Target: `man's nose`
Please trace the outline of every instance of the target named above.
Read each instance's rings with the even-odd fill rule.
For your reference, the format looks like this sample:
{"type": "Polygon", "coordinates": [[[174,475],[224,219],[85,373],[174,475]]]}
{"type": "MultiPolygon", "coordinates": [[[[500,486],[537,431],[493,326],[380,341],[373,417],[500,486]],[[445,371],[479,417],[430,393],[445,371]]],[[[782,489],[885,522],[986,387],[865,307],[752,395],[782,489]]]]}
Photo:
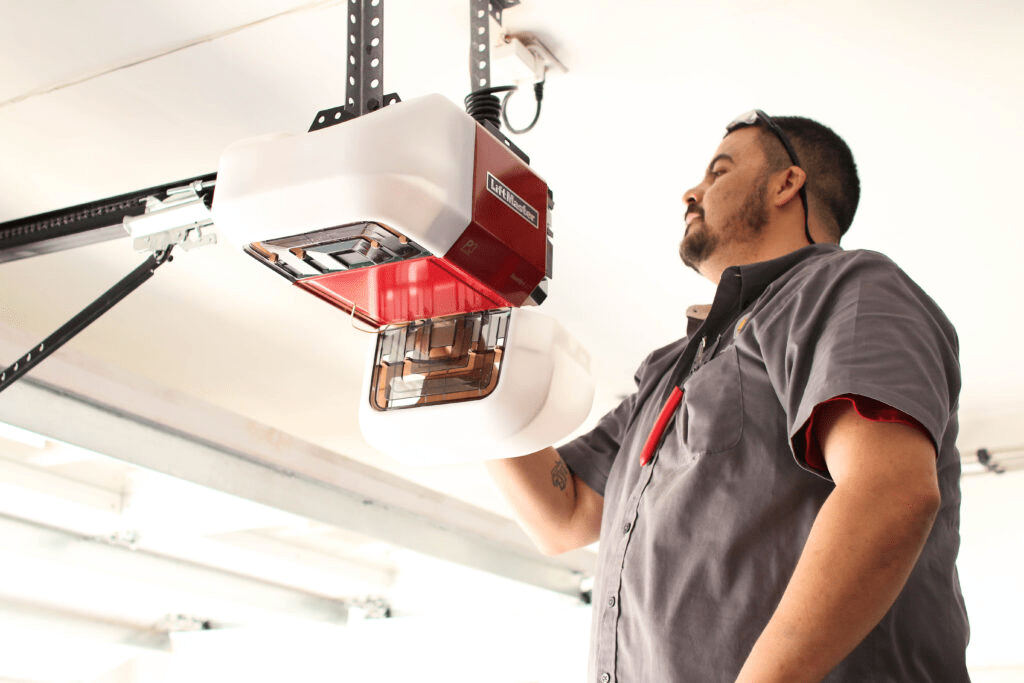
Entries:
{"type": "Polygon", "coordinates": [[[683,200],[686,205],[697,204],[700,202],[703,192],[699,185],[686,191],[683,196],[683,200]]]}

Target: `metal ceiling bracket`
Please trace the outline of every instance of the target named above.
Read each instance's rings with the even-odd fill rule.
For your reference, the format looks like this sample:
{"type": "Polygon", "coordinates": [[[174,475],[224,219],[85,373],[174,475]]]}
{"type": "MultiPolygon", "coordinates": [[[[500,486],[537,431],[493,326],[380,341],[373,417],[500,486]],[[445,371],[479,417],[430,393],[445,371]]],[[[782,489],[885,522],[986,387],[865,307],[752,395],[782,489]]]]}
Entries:
{"type": "Polygon", "coordinates": [[[187,185],[168,189],[164,200],[152,195],[145,199],[145,212],[138,216],[126,216],[122,222],[133,240],[133,247],[136,251],[145,252],[161,251],[171,246],[180,246],[187,251],[197,247],[217,243],[216,235],[213,231],[213,220],[207,198],[215,186],[215,180],[195,180],[187,185]]]}
{"type": "Polygon", "coordinates": [[[400,101],[397,93],[383,94],[383,0],[348,0],[346,22],[348,26],[347,51],[346,105],[319,111],[310,127],[309,132],[332,126],[400,101]]]}
{"type": "Polygon", "coordinates": [[[976,451],[976,460],[988,471],[997,474],[1003,474],[1007,471],[1002,467],[1000,463],[993,459],[992,454],[988,449],[982,448],[976,451]]]}
{"type": "Polygon", "coordinates": [[[470,26],[471,36],[469,61],[470,59],[471,92],[490,87],[490,64],[489,15],[501,26],[503,11],[519,4],[521,0],[470,0],[470,26]]]}
{"type": "Polygon", "coordinates": [[[346,98],[346,105],[354,115],[358,116],[379,109],[383,103],[383,0],[350,0],[348,14],[349,23],[346,98]]]}
{"type": "MultiPolygon", "coordinates": [[[[470,64],[471,92],[490,87],[489,11],[492,6],[491,0],[470,0],[470,22],[471,40],[469,60],[470,64]]],[[[501,18],[495,17],[499,22],[501,18]]]]}

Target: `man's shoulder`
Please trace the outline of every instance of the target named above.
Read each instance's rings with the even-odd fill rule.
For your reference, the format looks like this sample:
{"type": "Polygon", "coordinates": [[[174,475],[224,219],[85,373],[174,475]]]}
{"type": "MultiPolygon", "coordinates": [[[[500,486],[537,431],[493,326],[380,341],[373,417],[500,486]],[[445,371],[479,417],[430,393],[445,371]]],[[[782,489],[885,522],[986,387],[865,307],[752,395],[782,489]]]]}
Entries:
{"type": "Polygon", "coordinates": [[[800,291],[802,295],[835,296],[844,293],[865,293],[871,291],[883,292],[899,290],[913,299],[935,306],[934,302],[917,282],[890,257],[880,252],[864,249],[847,249],[836,248],[816,253],[802,260],[774,283],[777,293],[800,291]]]}
{"type": "Polygon", "coordinates": [[[864,249],[846,249],[836,248],[815,254],[801,261],[791,272],[793,276],[838,278],[851,272],[868,277],[876,276],[895,275],[909,279],[905,272],[888,256],[880,252],[864,249]]]}
{"type": "Polygon", "coordinates": [[[856,302],[865,313],[900,310],[914,316],[927,318],[956,344],[956,333],[954,327],[938,303],[890,257],[877,251],[862,249],[845,250],[837,248],[816,254],[803,260],[777,282],[777,301],[800,302],[817,310],[833,311],[845,302],[856,302]],[[829,306],[817,306],[814,301],[827,301],[829,306]]]}

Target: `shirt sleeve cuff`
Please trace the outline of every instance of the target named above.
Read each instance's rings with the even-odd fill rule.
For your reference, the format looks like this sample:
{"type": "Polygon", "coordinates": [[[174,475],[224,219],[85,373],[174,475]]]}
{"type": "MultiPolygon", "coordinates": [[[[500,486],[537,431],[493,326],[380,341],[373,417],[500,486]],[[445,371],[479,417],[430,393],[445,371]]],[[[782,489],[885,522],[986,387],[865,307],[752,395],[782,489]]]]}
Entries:
{"type": "Polygon", "coordinates": [[[919,430],[932,441],[930,433],[920,422],[903,412],[881,401],[857,394],[843,394],[816,405],[804,428],[797,431],[793,438],[793,449],[795,454],[802,457],[805,464],[816,471],[827,474],[827,466],[819,444],[813,433],[815,419],[823,408],[845,403],[851,405],[860,416],[871,421],[905,424],[919,430]]]}

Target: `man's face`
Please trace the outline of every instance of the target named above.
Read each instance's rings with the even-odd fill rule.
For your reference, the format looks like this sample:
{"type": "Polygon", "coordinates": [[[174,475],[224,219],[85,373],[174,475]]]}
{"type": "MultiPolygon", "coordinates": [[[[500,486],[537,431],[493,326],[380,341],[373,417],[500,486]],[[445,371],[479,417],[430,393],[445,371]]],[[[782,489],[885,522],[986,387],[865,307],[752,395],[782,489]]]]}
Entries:
{"type": "Polygon", "coordinates": [[[722,141],[706,171],[703,181],[683,195],[687,205],[686,228],[679,252],[684,264],[700,272],[699,267],[712,256],[729,259],[729,252],[736,247],[755,242],[768,220],[767,201],[769,175],[757,128],[749,127],[734,131],[722,141]]]}

